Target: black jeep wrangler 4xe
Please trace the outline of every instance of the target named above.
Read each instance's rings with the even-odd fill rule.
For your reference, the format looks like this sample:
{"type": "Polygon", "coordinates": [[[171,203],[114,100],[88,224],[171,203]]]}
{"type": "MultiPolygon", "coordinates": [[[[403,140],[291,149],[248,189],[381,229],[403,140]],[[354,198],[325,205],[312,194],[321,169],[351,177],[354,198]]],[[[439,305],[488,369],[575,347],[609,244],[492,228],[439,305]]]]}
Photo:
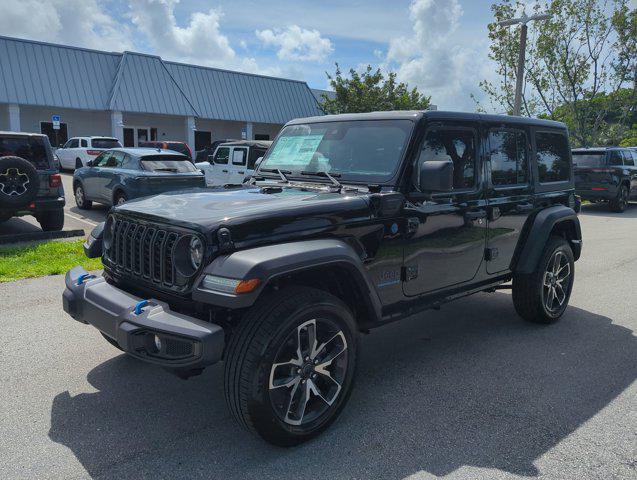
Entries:
{"type": "Polygon", "coordinates": [[[78,321],[94,325],[114,345],[136,358],[171,369],[185,378],[222,359],[225,363],[225,388],[228,407],[240,424],[276,445],[295,445],[319,434],[338,416],[350,395],[357,359],[357,334],[472,293],[510,287],[515,308],[524,319],[540,323],[555,323],[566,310],[573,284],[574,266],[582,247],[580,225],[576,215],[571,155],[566,127],[560,123],[512,117],[438,112],[386,112],[296,119],[285,126],[265,156],[250,184],[177,192],[131,201],[111,209],[106,222],[95,228],[84,247],[89,257],[103,256],[104,274],[96,277],[77,267],[67,273],[63,299],[65,311],[78,321]]]}

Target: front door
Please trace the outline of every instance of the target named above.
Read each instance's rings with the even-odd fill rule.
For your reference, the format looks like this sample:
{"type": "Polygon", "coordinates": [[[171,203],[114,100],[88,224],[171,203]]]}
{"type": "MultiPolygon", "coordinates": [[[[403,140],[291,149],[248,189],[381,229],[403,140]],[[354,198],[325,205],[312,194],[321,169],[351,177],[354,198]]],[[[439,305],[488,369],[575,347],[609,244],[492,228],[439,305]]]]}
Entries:
{"type": "Polygon", "coordinates": [[[229,176],[228,183],[237,184],[241,184],[246,176],[248,152],[248,148],[244,147],[233,147],[232,154],[232,161],[229,170],[229,176]]]}
{"type": "Polygon", "coordinates": [[[210,168],[205,170],[206,180],[206,184],[210,186],[223,185],[229,183],[229,171],[228,166],[230,159],[231,147],[221,147],[217,148],[214,154],[213,163],[210,168]]]}
{"type": "Polygon", "coordinates": [[[528,217],[534,209],[534,200],[529,171],[530,146],[529,133],[525,128],[515,128],[490,125],[487,131],[486,158],[487,182],[489,186],[488,204],[489,220],[489,231],[486,254],[487,263],[486,267],[488,274],[496,274],[508,270],[522,229],[528,217]]]}
{"type": "Polygon", "coordinates": [[[477,124],[463,123],[438,125],[428,128],[415,164],[412,191],[417,190],[420,165],[426,161],[452,161],[454,165],[453,192],[443,194],[435,194],[428,200],[415,202],[406,209],[407,221],[407,238],[404,253],[403,291],[406,297],[439,292],[472,280],[476,275],[483,260],[487,233],[486,202],[483,195],[477,124]]]}

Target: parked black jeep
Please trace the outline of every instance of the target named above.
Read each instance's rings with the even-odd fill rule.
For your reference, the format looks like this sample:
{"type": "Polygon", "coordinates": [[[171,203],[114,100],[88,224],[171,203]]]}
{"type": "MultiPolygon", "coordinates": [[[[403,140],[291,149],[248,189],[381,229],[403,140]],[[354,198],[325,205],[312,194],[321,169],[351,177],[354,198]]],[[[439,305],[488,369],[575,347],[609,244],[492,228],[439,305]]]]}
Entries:
{"type": "Polygon", "coordinates": [[[57,164],[55,163],[48,136],[39,134],[8,132],[0,132],[0,223],[16,216],[34,215],[44,231],[53,231],[62,230],[64,223],[64,209],[65,201],[63,187],[57,164]]]}
{"type": "Polygon", "coordinates": [[[572,208],[575,200],[567,129],[560,123],[511,117],[437,112],[388,112],[298,119],[287,124],[278,136],[249,185],[188,193],[170,193],[129,202],[112,210],[105,224],[95,229],[85,248],[89,256],[103,255],[104,276],[94,278],[78,266],[67,273],[63,308],[78,321],[94,325],[116,346],[135,357],[189,375],[224,359],[226,402],[239,423],[277,445],[295,445],[320,433],[337,417],[350,395],[357,359],[357,334],[473,293],[511,287],[516,311],[528,321],[552,324],[565,312],[573,284],[574,266],[582,248],[579,221],[572,208]]]}
{"type": "Polygon", "coordinates": [[[572,153],[575,170],[575,180],[576,192],[582,199],[594,202],[607,201],[611,210],[615,212],[623,212],[631,199],[637,199],[637,151],[629,148],[613,147],[597,148],[574,149],[572,153]]]}

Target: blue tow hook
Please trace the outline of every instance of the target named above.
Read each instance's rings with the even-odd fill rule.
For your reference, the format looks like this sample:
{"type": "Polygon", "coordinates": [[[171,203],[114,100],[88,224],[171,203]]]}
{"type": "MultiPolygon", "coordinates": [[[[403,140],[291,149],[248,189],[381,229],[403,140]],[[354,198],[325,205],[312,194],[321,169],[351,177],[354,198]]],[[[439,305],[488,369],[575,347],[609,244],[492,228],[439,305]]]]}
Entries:
{"type": "Polygon", "coordinates": [[[149,303],[148,300],[142,300],[137,303],[133,311],[134,314],[136,315],[140,315],[142,312],[144,307],[148,306],[149,303]]]}
{"type": "Polygon", "coordinates": [[[76,283],[78,286],[81,285],[87,280],[95,277],[94,275],[86,273],[79,276],[76,283]]]}

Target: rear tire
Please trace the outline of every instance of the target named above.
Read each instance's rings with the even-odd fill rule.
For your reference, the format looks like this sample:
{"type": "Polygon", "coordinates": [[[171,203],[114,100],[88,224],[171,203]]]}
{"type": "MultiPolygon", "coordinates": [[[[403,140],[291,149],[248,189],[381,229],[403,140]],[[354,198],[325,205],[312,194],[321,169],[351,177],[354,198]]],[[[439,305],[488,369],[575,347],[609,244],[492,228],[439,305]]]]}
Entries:
{"type": "Polygon", "coordinates": [[[75,164],[75,168],[76,170],[83,167],[83,166],[82,162],[80,158],[76,158],[75,164]]]}
{"type": "Polygon", "coordinates": [[[43,212],[36,217],[43,231],[59,231],[63,229],[64,225],[64,211],[61,207],[60,209],[43,212]]]}
{"type": "Polygon", "coordinates": [[[624,212],[628,204],[629,192],[629,188],[625,185],[621,185],[618,190],[616,198],[610,201],[609,204],[610,210],[613,212],[620,213],[624,212]]]}
{"type": "Polygon", "coordinates": [[[515,274],[513,280],[513,300],[516,311],[525,320],[536,323],[549,324],[558,321],[566,310],[572,289],[574,278],[574,259],[571,247],[563,237],[552,236],[547,243],[535,271],[530,274],[515,274]]]}
{"type": "Polygon", "coordinates": [[[74,195],[76,204],[79,209],[88,210],[92,208],[92,201],[86,199],[86,195],[81,183],[77,183],[74,188],[74,195]]]}
{"type": "Polygon", "coordinates": [[[272,293],[261,299],[250,309],[230,338],[226,354],[224,380],[227,404],[235,419],[243,426],[272,444],[283,446],[297,445],[319,435],[338,417],[347,402],[353,383],[357,357],[356,325],[350,310],[341,300],[326,292],[310,288],[294,287],[272,293]]]}

